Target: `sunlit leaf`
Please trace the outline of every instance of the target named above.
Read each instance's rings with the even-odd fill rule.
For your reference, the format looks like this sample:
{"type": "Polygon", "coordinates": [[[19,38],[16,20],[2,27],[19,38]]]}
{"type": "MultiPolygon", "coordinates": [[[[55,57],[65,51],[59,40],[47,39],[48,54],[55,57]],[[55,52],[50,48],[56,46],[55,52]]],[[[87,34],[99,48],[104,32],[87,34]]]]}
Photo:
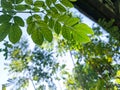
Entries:
{"type": "Polygon", "coordinates": [[[50,7],[50,10],[54,13],[58,13],[57,9],[54,7],[50,7]]]}
{"type": "Polygon", "coordinates": [[[66,12],[66,9],[60,4],[56,4],[55,7],[61,12],[66,12]]]}
{"type": "Polygon", "coordinates": [[[67,0],[61,0],[61,3],[67,7],[73,7],[73,4],[71,3],[67,0]]]}
{"type": "Polygon", "coordinates": [[[63,22],[63,23],[67,21],[67,20],[71,18],[67,15],[61,15],[58,19],[58,21],[63,22]]]}
{"type": "Polygon", "coordinates": [[[85,43],[90,41],[90,38],[85,34],[80,32],[82,31],[76,29],[72,31],[73,35],[73,38],[76,42],[81,43],[85,43]]]}
{"type": "Polygon", "coordinates": [[[80,19],[78,18],[72,18],[71,16],[71,18],[67,20],[64,24],[70,26],[72,26],[78,23],[79,21],[80,23],[80,19]]]}
{"type": "Polygon", "coordinates": [[[74,26],[74,28],[81,32],[82,35],[82,33],[87,34],[94,34],[93,30],[87,25],[83,23],[81,23],[74,26]]]}
{"type": "Polygon", "coordinates": [[[63,37],[67,39],[68,40],[72,39],[71,38],[71,28],[67,27],[68,26],[63,26],[62,29],[62,33],[63,37]]]}

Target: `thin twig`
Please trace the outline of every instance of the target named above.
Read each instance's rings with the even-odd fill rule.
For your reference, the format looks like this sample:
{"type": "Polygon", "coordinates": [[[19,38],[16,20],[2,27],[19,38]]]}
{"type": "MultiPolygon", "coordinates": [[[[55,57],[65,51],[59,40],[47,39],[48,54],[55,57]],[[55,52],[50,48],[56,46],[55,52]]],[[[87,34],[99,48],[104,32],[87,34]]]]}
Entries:
{"type": "Polygon", "coordinates": [[[73,58],[72,55],[71,51],[68,52],[70,52],[70,56],[74,66],[75,68],[75,63],[73,58]]]}
{"type": "Polygon", "coordinates": [[[29,76],[30,81],[31,81],[34,88],[34,90],[37,90],[33,81],[29,76]]]}

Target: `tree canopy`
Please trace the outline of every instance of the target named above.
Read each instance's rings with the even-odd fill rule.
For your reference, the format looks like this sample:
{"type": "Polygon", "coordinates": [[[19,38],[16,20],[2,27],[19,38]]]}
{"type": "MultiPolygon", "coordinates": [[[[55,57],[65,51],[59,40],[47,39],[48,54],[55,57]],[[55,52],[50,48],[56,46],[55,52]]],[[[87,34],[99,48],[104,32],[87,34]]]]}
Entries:
{"type": "MultiPolygon", "coordinates": [[[[109,31],[110,35],[102,30],[101,26],[95,26],[91,29],[89,26],[82,22],[81,18],[75,16],[71,11],[74,7],[72,3],[77,0],[1,0],[0,6],[0,41],[6,41],[3,43],[4,47],[1,47],[0,52],[3,52],[5,59],[10,62],[5,64],[10,75],[7,83],[3,85],[3,90],[6,90],[6,86],[13,85],[12,89],[18,90],[22,90],[27,88],[31,82],[35,90],[45,90],[48,88],[53,90],[57,90],[55,80],[62,80],[65,86],[64,87],[68,90],[118,90],[120,87],[120,62],[119,64],[120,56],[120,43],[109,31]],[[66,71],[67,62],[62,65],[56,59],[60,58],[67,53],[71,54],[67,57],[68,62],[68,58],[69,56],[72,60],[74,66],[72,72],[66,71]],[[32,50],[31,50],[27,41],[21,39],[21,37],[26,31],[27,34],[34,43],[36,47],[32,50]],[[25,30],[23,28],[24,26],[25,30]],[[56,75],[59,74],[59,76],[56,75]]],[[[111,19],[109,22],[104,19],[99,19],[99,24],[110,30],[115,35],[119,37],[119,33],[114,33],[120,28],[118,26],[114,26],[115,19],[111,19]]],[[[71,66],[68,67],[71,68],[71,66]]]]}
{"type": "Polygon", "coordinates": [[[27,28],[26,29],[27,32],[31,37],[34,43],[40,45],[46,40],[49,42],[50,42],[53,40],[54,34],[55,33],[59,35],[60,33],[65,39],[70,40],[74,39],[77,43],[88,42],[90,41],[88,34],[93,34],[93,32],[91,28],[90,28],[85,24],[81,23],[79,18],[73,16],[70,10],[73,6],[71,2],[70,1],[75,1],[77,0],[73,0],[67,1],[69,0],[43,0],[45,1],[39,0],[1,0],[1,12],[2,14],[0,16],[0,41],[3,41],[7,35],[9,39],[12,43],[15,43],[19,41],[23,32],[21,28],[21,27],[25,27],[25,24],[27,28]],[[24,13],[24,14],[23,18],[25,16],[27,17],[25,21],[24,19],[23,21],[22,16],[19,16],[18,13],[24,13]],[[28,14],[30,15],[27,15],[28,14]]]}

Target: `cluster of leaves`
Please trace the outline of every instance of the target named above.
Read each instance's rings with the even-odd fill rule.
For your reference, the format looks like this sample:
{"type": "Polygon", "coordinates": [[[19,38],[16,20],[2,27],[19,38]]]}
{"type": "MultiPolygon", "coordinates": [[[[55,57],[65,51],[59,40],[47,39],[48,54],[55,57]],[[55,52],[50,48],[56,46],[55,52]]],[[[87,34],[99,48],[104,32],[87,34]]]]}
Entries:
{"type": "Polygon", "coordinates": [[[26,41],[22,41],[22,42],[17,44],[13,46],[11,45],[7,42],[4,43],[6,43],[8,50],[9,51],[4,53],[7,53],[7,59],[11,60],[9,61],[11,62],[6,64],[8,69],[11,74],[12,77],[8,79],[8,84],[7,82],[6,86],[13,85],[12,89],[13,88],[15,88],[15,90],[20,90],[24,88],[27,88],[30,82],[34,83],[33,85],[35,89],[45,90],[45,89],[40,89],[44,87],[44,88],[48,85],[49,86],[54,86],[53,78],[55,74],[58,69],[59,64],[57,62],[53,56],[51,52],[45,51],[36,46],[34,50],[32,51],[28,50],[28,45],[26,41]],[[8,46],[9,44],[10,46],[9,48],[8,46]]]}
{"type": "MultiPolygon", "coordinates": [[[[71,52],[73,56],[77,59],[77,61],[75,65],[74,70],[72,74],[73,75],[69,75],[68,73],[69,78],[68,76],[66,83],[68,89],[73,90],[79,89],[90,90],[108,90],[106,89],[113,90],[117,90],[119,87],[120,82],[119,81],[119,75],[120,66],[119,68],[120,52],[120,42],[115,39],[109,35],[104,36],[102,31],[101,31],[99,27],[94,27],[93,29],[95,33],[95,36],[91,37],[91,41],[90,43],[84,44],[81,46],[74,43],[70,43],[71,46],[69,47],[67,43],[67,47],[64,43],[64,48],[71,48],[72,51],[71,52]],[[105,40],[103,40],[103,35],[104,37],[105,40]]],[[[63,41],[61,42],[65,43],[67,42],[63,41]]]]}
{"type": "Polygon", "coordinates": [[[115,23],[115,19],[110,19],[112,20],[107,21],[104,19],[99,19],[98,22],[101,26],[103,26],[105,30],[113,36],[118,40],[120,39],[119,32],[120,32],[118,26],[112,25],[115,23]]]}
{"type": "Polygon", "coordinates": [[[8,35],[9,39],[12,43],[15,43],[19,41],[21,37],[22,33],[21,27],[23,27],[25,26],[25,22],[22,18],[22,16],[19,16],[16,14],[21,13],[28,13],[31,14],[26,16],[27,18],[26,23],[27,21],[27,32],[31,37],[35,44],[41,45],[45,39],[50,42],[51,42],[53,38],[53,32],[57,33],[55,34],[59,34],[61,33],[64,38],[68,40],[74,39],[74,40],[79,43],[85,42],[89,42],[90,40],[88,36],[88,34],[93,34],[93,31],[87,25],[80,22],[79,18],[74,17],[70,14],[69,10],[74,7],[73,6],[72,3],[69,1],[76,1],[74,0],[67,1],[69,0],[43,0],[45,1],[39,0],[1,0],[1,3],[2,15],[0,15],[0,41],[4,40],[7,35],[8,35]]]}

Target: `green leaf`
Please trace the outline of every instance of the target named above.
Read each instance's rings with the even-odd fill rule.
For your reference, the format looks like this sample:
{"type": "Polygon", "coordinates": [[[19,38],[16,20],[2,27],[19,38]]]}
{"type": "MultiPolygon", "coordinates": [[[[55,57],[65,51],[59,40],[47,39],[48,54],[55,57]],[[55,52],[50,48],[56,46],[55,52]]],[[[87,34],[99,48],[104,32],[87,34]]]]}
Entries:
{"type": "Polygon", "coordinates": [[[80,19],[79,18],[75,18],[71,17],[71,18],[67,20],[64,24],[70,26],[72,26],[78,23],[79,21],[80,23],[80,19]]]}
{"type": "Polygon", "coordinates": [[[32,17],[35,19],[37,20],[35,21],[40,20],[41,20],[41,19],[40,15],[36,14],[35,13],[32,17]]]}
{"type": "Polygon", "coordinates": [[[54,13],[58,13],[57,9],[54,7],[50,7],[50,10],[54,13]]]}
{"type": "Polygon", "coordinates": [[[28,24],[27,28],[27,32],[30,36],[32,34],[36,27],[35,28],[35,23],[34,22],[29,24],[28,24]]]}
{"type": "Polygon", "coordinates": [[[49,0],[45,0],[46,2],[46,4],[49,8],[51,6],[52,2],[49,0]]]}
{"type": "Polygon", "coordinates": [[[11,9],[13,9],[12,3],[9,1],[5,0],[1,0],[1,4],[2,8],[10,10],[11,9]]]}
{"type": "Polygon", "coordinates": [[[47,41],[51,42],[53,38],[52,32],[49,28],[45,27],[40,29],[43,35],[47,41]]]}
{"type": "Polygon", "coordinates": [[[10,27],[10,23],[4,23],[0,25],[0,41],[4,40],[7,35],[9,32],[10,27]]]}
{"type": "Polygon", "coordinates": [[[55,33],[59,34],[61,29],[61,24],[58,22],[56,22],[54,26],[55,33]]]}
{"type": "Polygon", "coordinates": [[[19,11],[23,11],[27,9],[27,8],[25,4],[19,4],[15,6],[15,9],[19,11]]]}
{"type": "Polygon", "coordinates": [[[56,4],[55,7],[61,12],[66,12],[66,9],[60,4],[56,4]]]}
{"type": "Polygon", "coordinates": [[[29,16],[26,21],[28,25],[29,24],[33,22],[33,16],[29,16]]]}
{"type": "Polygon", "coordinates": [[[24,22],[22,18],[18,16],[14,16],[14,22],[20,26],[24,26],[24,22]]]}
{"type": "Polygon", "coordinates": [[[38,30],[34,30],[34,32],[33,32],[31,37],[34,43],[39,44],[37,45],[41,45],[43,42],[44,41],[42,33],[38,30]]]}
{"type": "Polygon", "coordinates": [[[44,4],[44,2],[42,1],[35,1],[34,4],[34,6],[38,7],[42,7],[44,4]]]}
{"type": "Polygon", "coordinates": [[[50,0],[54,3],[58,0],[50,0]]]}
{"type": "Polygon", "coordinates": [[[81,23],[76,25],[75,24],[74,28],[82,33],[87,34],[85,35],[90,34],[94,34],[93,30],[87,25],[83,23],[81,23]]]}
{"type": "Polygon", "coordinates": [[[80,29],[74,29],[73,31],[72,29],[73,38],[76,42],[81,43],[86,43],[90,41],[89,37],[84,33],[82,33],[80,29]]]}
{"type": "Polygon", "coordinates": [[[11,20],[12,16],[6,14],[4,15],[0,15],[0,23],[10,22],[9,21],[11,20]]]}
{"type": "Polygon", "coordinates": [[[54,27],[54,19],[53,21],[52,16],[49,20],[49,24],[48,24],[51,29],[54,27]]]}
{"type": "Polygon", "coordinates": [[[62,16],[58,17],[58,21],[63,22],[65,22],[69,19],[71,18],[67,15],[60,15],[62,16]]]}
{"type": "Polygon", "coordinates": [[[15,4],[18,4],[23,2],[23,0],[7,0],[15,4]]]}
{"type": "Polygon", "coordinates": [[[33,4],[33,0],[25,0],[25,3],[28,4],[32,5],[33,4]]]}
{"type": "Polygon", "coordinates": [[[6,85],[4,83],[2,86],[2,90],[6,90],[6,85]]]}
{"type": "Polygon", "coordinates": [[[62,34],[65,39],[70,40],[71,40],[71,28],[64,25],[62,28],[62,34]]]}
{"type": "Polygon", "coordinates": [[[36,22],[38,25],[38,27],[48,27],[48,26],[44,21],[40,20],[36,22]]]}
{"type": "Polygon", "coordinates": [[[33,23],[33,22],[37,21],[37,22],[41,20],[41,18],[38,14],[34,14],[34,15],[28,17],[26,21],[27,21],[27,24],[33,23]]]}
{"type": "Polygon", "coordinates": [[[49,19],[47,15],[44,16],[44,20],[47,24],[48,23],[49,19]]]}
{"type": "Polygon", "coordinates": [[[52,2],[53,3],[54,3],[58,0],[51,0],[52,2]]]}
{"type": "Polygon", "coordinates": [[[41,10],[37,7],[34,7],[31,9],[35,12],[39,12],[41,10]]]}
{"type": "Polygon", "coordinates": [[[73,6],[73,4],[67,0],[61,0],[60,2],[67,7],[68,7],[72,8],[73,6]]]}
{"type": "Polygon", "coordinates": [[[9,40],[13,43],[15,43],[19,41],[21,37],[22,33],[22,32],[20,28],[17,24],[12,24],[10,28],[9,35],[9,40]]]}

